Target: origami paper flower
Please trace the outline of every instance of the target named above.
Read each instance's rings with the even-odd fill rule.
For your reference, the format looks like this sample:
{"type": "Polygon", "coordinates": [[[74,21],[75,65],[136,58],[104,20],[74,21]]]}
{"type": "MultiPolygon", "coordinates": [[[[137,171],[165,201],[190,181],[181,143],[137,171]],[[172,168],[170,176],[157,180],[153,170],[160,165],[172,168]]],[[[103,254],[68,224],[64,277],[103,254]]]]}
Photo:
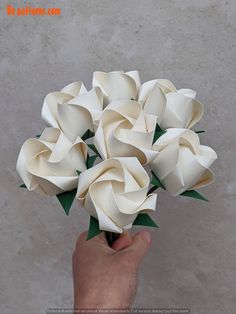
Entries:
{"type": "Polygon", "coordinates": [[[133,157],[128,158],[114,158],[106,160],[91,168],[81,173],[76,197],[90,214],[99,221],[99,229],[112,232],[121,233],[125,229],[130,229],[139,212],[149,212],[155,210],[156,200],[156,194],[147,195],[149,183],[149,177],[145,170],[140,163],[137,158],[133,157]]]}
{"type": "Polygon", "coordinates": [[[213,174],[209,169],[212,163],[216,160],[217,156],[214,150],[207,146],[200,145],[199,137],[194,131],[178,128],[180,129],[170,129],[155,142],[153,146],[154,150],[159,152],[157,158],[150,163],[150,166],[164,186],[172,195],[178,195],[187,190],[200,188],[212,182],[213,178],[213,174]]]}
{"type": "Polygon", "coordinates": [[[75,170],[83,171],[87,168],[85,162],[87,155],[87,145],[79,137],[72,143],[58,128],[46,128],[38,139],[34,138],[28,139],[21,148],[17,162],[17,170],[19,174],[26,186],[30,191],[35,190],[47,195],[56,195],[65,191],[69,191],[77,187],[78,181],[78,176],[75,170]]]}
{"type": "Polygon", "coordinates": [[[47,124],[48,125],[56,128],[60,128],[71,141],[74,141],[79,135],[80,137],[89,129],[94,132],[94,120],[103,108],[103,98],[102,91],[97,87],[89,91],[87,91],[82,82],[75,82],[66,86],[59,92],[53,92],[48,94],[45,98],[42,110],[42,117],[47,124]]]}
{"type": "Polygon", "coordinates": [[[110,246],[124,230],[136,225],[159,227],[148,214],[155,210],[157,195],[152,193],[162,187],[175,196],[179,195],[207,201],[205,197],[195,190],[212,182],[213,174],[209,168],[217,157],[215,151],[207,146],[201,145],[197,134],[205,131],[194,132],[190,130],[203,116],[203,106],[196,98],[196,91],[189,89],[177,89],[169,80],[156,79],[141,83],[138,71],[119,71],[107,72],[97,71],[93,73],[92,89],[88,91],[82,82],[74,82],[64,87],[61,91],[49,93],[45,98],[42,110],[42,117],[49,127],[45,129],[40,137],[28,139],[22,146],[17,162],[17,170],[24,183],[19,186],[48,195],[55,195],[68,216],[75,199],[78,199],[90,214],[90,219],[87,237],[88,241],[104,230],[107,241],[110,246]],[[152,175],[150,179],[145,169],[152,175]]]}
{"type": "Polygon", "coordinates": [[[156,125],[156,116],[143,112],[141,104],[135,101],[129,100],[118,100],[109,104],[102,113],[94,139],[94,143],[103,159],[107,159],[113,157],[137,157],[142,164],[147,164],[158,154],[152,150],[152,143],[156,125]]]}
{"type": "Polygon", "coordinates": [[[140,85],[140,79],[138,71],[122,72],[124,71],[116,71],[105,73],[107,72],[96,71],[93,75],[93,87],[100,87],[104,95],[104,105],[106,106],[111,102],[117,100],[131,100],[131,99],[135,100],[137,96],[140,85]]]}
{"type": "Polygon", "coordinates": [[[167,80],[160,79],[156,79],[143,83],[139,90],[138,100],[143,106],[144,111],[148,113],[153,114],[157,116],[157,121],[161,128],[164,129],[176,127],[177,128],[190,128],[198,122],[201,118],[203,114],[203,105],[199,101],[195,99],[196,95],[196,92],[190,89],[184,89],[176,90],[175,86],[171,82],[167,80]]]}

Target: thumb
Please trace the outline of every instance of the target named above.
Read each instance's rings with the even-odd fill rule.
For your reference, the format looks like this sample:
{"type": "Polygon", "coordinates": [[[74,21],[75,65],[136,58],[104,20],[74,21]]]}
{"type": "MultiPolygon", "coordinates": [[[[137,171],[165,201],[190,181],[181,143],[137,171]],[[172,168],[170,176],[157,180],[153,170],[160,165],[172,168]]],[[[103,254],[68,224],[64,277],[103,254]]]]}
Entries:
{"type": "Polygon", "coordinates": [[[127,253],[130,252],[133,256],[134,261],[138,266],[147,253],[151,243],[151,234],[147,231],[142,231],[134,235],[133,240],[131,245],[126,249],[127,253]]]}
{"type": "Polygon", "coordinates": [[[117,250],[115,251],[119,251],[130,246],[132,242],[132,238],[128,232],[126,231],[124,231],[119,237],[112,245],[112,249],[117,250]]]}

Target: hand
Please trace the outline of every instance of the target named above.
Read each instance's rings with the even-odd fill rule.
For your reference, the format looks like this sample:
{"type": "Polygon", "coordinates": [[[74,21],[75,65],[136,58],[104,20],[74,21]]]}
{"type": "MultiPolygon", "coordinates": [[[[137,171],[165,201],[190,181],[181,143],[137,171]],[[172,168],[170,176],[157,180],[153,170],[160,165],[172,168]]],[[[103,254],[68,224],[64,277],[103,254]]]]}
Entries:
{"type": "Polygon", "coordinates": [[[104,232],[90,240],[86,241],[87,232],[83,232],[78,238],[72,260],[73,264],[74,298],[74,309],[99,308],[115,309],[122,308],[131,308],[136,294],[137,286],[137,275],[140,263],[146,254],[151,243],[151,234],[146,231],[142,231],[131,237],[127,232],[123,234],[113,243],[112,247],[108,247],[104,232]]]}

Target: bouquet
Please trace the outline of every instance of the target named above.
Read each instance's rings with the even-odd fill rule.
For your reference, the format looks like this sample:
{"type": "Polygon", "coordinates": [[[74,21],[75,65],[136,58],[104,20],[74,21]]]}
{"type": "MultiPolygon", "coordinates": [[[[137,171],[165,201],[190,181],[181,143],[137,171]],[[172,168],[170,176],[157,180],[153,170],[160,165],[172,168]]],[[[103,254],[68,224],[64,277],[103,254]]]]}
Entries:
{"type": "Polygon", "coordinates": [[[88,240],[104,231],[110,244],[124,231],[135,225],[159,227],[150,215],[156,209],[157,189],[164,189],[174,196],[185,196],[207,201],[207,199],[196,190],[211,183],[214,175],[209,168],[217,157],[213,149],[200,143],[198,133],[204,132],[191,129],[203,116],[203,106],[196,98],[196,91],[189,89],[178,89],[167,79],[155,79],[141,83],[138,71],[125,72],[121,71],[105,72],[97,71],[93,73],[92,90],[87,90],[82,82],[71,83],[59,91],[49,93],[45,98],[42,109],[42,118],[47,126],[40,135],[26,140],[20,151],[16,167],[23,182],[22,187],[50,196],[56,196],[68,216],[74,199],[78,200],[90,215],[88,240]]]}

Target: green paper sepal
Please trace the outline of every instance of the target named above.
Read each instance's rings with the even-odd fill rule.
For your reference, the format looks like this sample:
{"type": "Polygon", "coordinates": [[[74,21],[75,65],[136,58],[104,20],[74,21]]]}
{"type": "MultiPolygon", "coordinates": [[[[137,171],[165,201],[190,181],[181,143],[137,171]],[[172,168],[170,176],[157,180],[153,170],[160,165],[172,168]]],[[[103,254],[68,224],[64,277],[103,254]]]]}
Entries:
{"type": "Polygon", "coordinates": [[[73,190],[64,192],[56,195],[56,196],[63,208],[67,216],[68,214],[69,216],[69,212],[73,203],[74,199],[76,195],[77,189],[75,189],[73,190]]]}
{"type": "Polygon", "coordinates": [[[158,178],[153,171],[151,171],[152,175],[151,184],[157,187],[157,188],[161,187],[159,188],[165,189],[165,188],[161,182],[158,178]]]}
{"type": "Polygon", "coordinates": [[[156,189],[160,188],[165,189],[165,188],[161,182],[158,178],[153,171],[151,171],[152,175],[151,181],[150,184],[154,186],[150,188],[147,194],[149,195],[149,194],[153,193],[156,189]]]}
{"type": "Polygon", "coordinates": [[[134,225],[140,225],[144,226],[153,227],[159,228],[159,224],[158,226],[154,220],[152,220],[152,219],[148,214],[144,213],[140,213],[136,218],[133,224],[134,225]]]}
{"type": "Polygon", "coordinates": [[[194,190],[189,190],[187,191],[186,191],[180,194],[182,196],[190,197],[193,198],[201,200],[206,201],[208,202],[209,200],[207,199],[198,192],[194,190]]]}
{"type": "Polygon", "coordinates": [[[203,133],[205,133],[205,130],[201,130],[197,131],[193,131],[198,134],[203,133]]]}
{"type": "Polygon", "coordinates": [[[87,169],[91,168],[92,167],[93,167],[95,161],[98,156],[96,155],[89,156],[88,154],[86,162],[87,169]]]}
{"type": "Polygon", "coordinates": [[[101,156],[98,151],[94,144],[87,144],[87,145],[97,156],[101,158],[101,156]]]}
{"type": "Polygon", "coordinates": [[[76,171],[77,175],[79,176],[81,173],[81,171],[77,170],[76,171]]]}
{"type": "Polygon", "coordinates": [[[94,136],[95,135],[89,128],[83,135],[81,138],[84,142],[85,141],[90,138],[94,136]]]}
{"type": "Polygon", "coordinates": [[[157,190],[158,187],[154,186],[152,186],[148,191],[147,195],[151,194],[152,193],[156,190],[157,190]]]}
{"type": "Polygon", "coordinates": [[[20,188],[26,188],[28,187],[24,184],[19,185],[20,188]]]}
{"type": "Polygon", "coordinates": [[[162,136],[162,135],[166,133],[166,130],[161,129],[161,128],[157,122],[154,134],[153,143],[151,144],[154,144],[157,140],[158,138],[162,136]]]}
{"type": "Polygon", "coordinates": [[[90,220],[88,232],[87,236],[87,240],[90,240],[91,239],[102,232],[103,232],[103,231],[99,229],[99,223],[97,219],[96,219],[92,216],[90,216],[90,220]]]}

